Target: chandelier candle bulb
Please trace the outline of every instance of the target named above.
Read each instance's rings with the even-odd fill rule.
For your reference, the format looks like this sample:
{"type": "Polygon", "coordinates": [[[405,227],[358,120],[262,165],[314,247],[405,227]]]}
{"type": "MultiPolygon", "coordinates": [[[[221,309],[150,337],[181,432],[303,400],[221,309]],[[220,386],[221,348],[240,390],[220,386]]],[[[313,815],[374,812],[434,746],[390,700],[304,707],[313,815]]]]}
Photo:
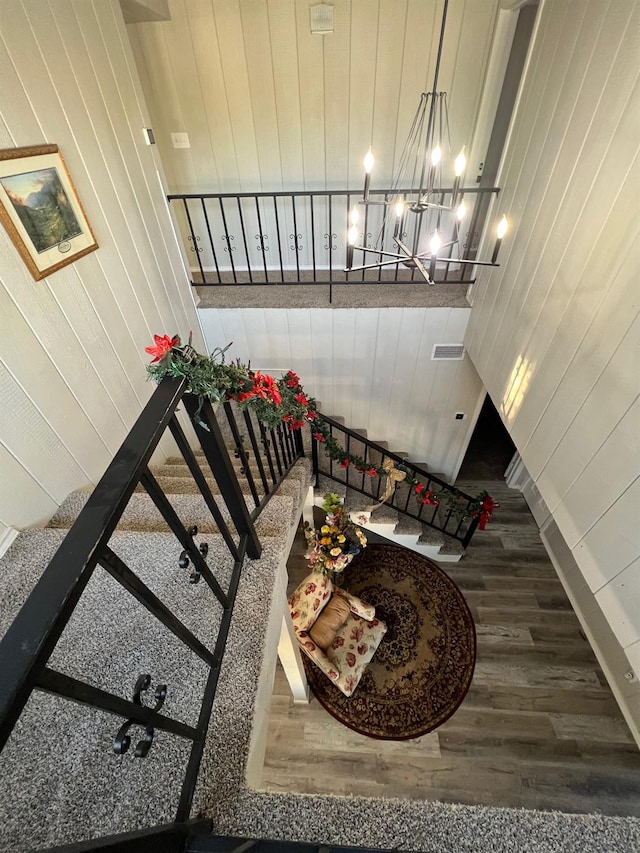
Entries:
{"type": "Polygon", "coordinates": [[[365,179],[364,185],[363,200],[367,201],[369,198],[370,177],[375,161],[370,147],[364,159],[365,179]]]}
{"type": "Polygon", "coordinates": [[[405,201],[401,200],[396,203],[395,208],[396,219],[395,223],[394,232],[394,238],[397,238],[399,236],[401,229],[401,223],[404,212],[404,202],[405,201]]]}
{"type": "Polygon", "coordinates": [[[357,242],[358,234],[357,222],[358,216],[357,212],[354,207],[351,217],[352,224],[348,231],[347,252],[346,268],[349,269],[353,266],[353,255],[355,243],[357,242]],[[354,220],[354,213],[355,215],[355,223],[354,220]]]}
{"type": "Polygon", "coordinates": [[[497,229],[497,237],[491,261],[492,265],[496,263],[501,243],[508,229],[508,223],[504,213],[498,224],[497,229]]]}

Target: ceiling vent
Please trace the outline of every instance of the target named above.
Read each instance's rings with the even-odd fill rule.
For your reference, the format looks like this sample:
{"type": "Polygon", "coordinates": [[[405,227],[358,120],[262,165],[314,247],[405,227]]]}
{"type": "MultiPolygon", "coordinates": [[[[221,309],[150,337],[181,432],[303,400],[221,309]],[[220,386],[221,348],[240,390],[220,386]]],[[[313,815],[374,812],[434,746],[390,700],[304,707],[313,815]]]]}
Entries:
{"type": "Polygon", "coordinates": [[[438,344],[434,346],[432,353],[432,360],[463,360],[465,356],[465,352],[464,345],[460,344],[438,344]]]}
{"type": "Polygon", "coordinates": [[[320,3],[310,7],[311,34],[323,34],[333,33],[334,29],[334,8],[332,5],[320,3]]]}

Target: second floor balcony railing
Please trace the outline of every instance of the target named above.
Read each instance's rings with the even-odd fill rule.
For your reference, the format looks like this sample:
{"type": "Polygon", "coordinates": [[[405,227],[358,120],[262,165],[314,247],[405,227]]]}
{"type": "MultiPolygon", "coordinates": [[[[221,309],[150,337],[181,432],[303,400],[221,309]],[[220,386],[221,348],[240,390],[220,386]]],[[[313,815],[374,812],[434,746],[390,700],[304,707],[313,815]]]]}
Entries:
{"type": "MultiPolygon", "coordinates": [[[[393,282],[415,282],[424,286],[424,280],[411,261],[373,269],[345,272],[346,247],[349,212],[361,197],[361,192],[352,190],[285,192],[172,194],[168,198],[187,251],[193,285],[312,284],[387,284],[393,282]]],[[[469,213],[460,230],[459,253],[473,260],[481,236],[490,200],[500,192],[497,188],[474,187],[461,189],[457,200],[465,199],[469,213]]],[[[393,233],[384,226],[384,204],[366,206],[362,217],[360,245],[374,250],[367,253],[366,263],[375,262],[379,250],[394,251],[393,233]]],[[[402,233],[403,240],[428,249],[429,221],[427,215],[407,215],[402,233]]],[[[436,283],[469,284],[475,280],[474,263],[447,264],[437,271],[436,283]]],[[[373,199],[387,201],[411,190],[379,190],[370,192],[373,199]]],[[[440,204],[450,204],[451,189],[435,189],[434,194],[440,204]]],[[[458,248],[454,246],[452,256],[457,257],[458,248]]]]}

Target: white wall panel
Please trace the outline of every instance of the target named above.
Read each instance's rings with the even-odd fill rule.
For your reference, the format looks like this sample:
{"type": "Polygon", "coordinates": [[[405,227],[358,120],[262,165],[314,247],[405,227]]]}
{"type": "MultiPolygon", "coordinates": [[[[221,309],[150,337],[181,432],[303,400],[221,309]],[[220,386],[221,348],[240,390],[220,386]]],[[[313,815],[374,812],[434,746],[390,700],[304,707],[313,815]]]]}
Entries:
{"type": "MultiPolygon", "coordinates": [[[[141,130],[148,125],[142,93],[119,5],[115,0],[95,4],[65,0],[9,0],[0,6],[0,147],[58,143],[98,240],[100,249],[39,282],[33,281],[4,230],[0,234],[0,308],[2,319],[0,357],[4,406],[0,431],[0,518],[5,525],[24,529],[47,518],[72,489],[97,481],[154,388],[146,379],[144,346],[151,342],[152,333],[195,332],[195,344],[201,345],[198,321],[162,193],[153,150],[145,145],[141,130]]],[[[173,445],[168,440],[161,445],[167,453],[173,445]]]]}
{"type": "MultiPolygon", "coordinates": [[[[359,186],[363,178],[362,159],[369,145],[374,144],[377,162],[375,179],[381,187],[388,181],[402,150],[421,92],[431,90],[443,5],[441,0],[335,0],[333,33],[322,36],[310,34],[309,5],[289,0],[169,0],[171,20],[129,25],[156,133],[172,192],[345,188],[359,186]],[[173,150],[169,133],[178,130],[190,133],[191,150],[173,150]]],[[[471,145],[499,0],[450,0],[439,88],[449,93],[453,146],[471,145]]]]}
{"type": "MultiPolygon", "coordinates": [[[[474,292],[474,305],[465,342],[480,376],[498,408],[520,454],[586,582],[580,606],[596,626],[604,614],[620,646],[636,645],[640,634],[640,609],[637,603],[640,573],[640,436],[639,312],[637,271],[640,265],[640,230],[635,212],[640,182],[640,78],[638,66],[640,6],[630,0],[608,3],[592,0],[559,3],[548,1],[541,4],[533,45],[498,180],[503,189],[500,202],[514,229],[506,239],[500,269],[481,274],[474,292]]],[[[617,679],[623,684],[624,658],[614,655],[617,679]]]]}
{"type": "Polygon", "coordinates": [[[250,361],[254,367],[277,373],[291,369],[298,373],[307,392],[318,399],[325,414],[343,417],[348,427],[367,429],[370,439],[388,442],[392,450],[409,452],[413,460],[427,463],[431,470],[452,477],[468,440],[468,421],[455,421],[455,411],[465,411],[470,419],[485,393],[470,360],[446,362],[430,360],[434,344],[461,341],[470,309],[401,309],[202,309],[201,313],[208,349],[234,341],[227,357],[250,361]]]}

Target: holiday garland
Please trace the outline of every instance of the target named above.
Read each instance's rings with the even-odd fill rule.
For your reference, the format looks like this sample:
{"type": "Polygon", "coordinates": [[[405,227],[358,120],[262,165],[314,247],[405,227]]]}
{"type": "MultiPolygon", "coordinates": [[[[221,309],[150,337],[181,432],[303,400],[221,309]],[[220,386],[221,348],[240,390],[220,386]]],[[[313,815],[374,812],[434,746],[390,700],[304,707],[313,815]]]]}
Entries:
{"type": "Polygon", "coordinates": [[[471,503],[450,489],[444,488],[436,492],[414,477],[409,469],[388,459],[383,466],[372,466],[361,456],[346,451],[333,436],[331,429],[318,411],[315,399],[305,393],[298,376],[291,369],[278,380],[259,371],[255,371],[238,359],[227,363],[224,356],[232,343],[223,348],[216,348],[209,357],[201,354],[191,347],[191,333],[188,344],[182,345],[180,338],[154,335],[154,346],[146,347],[144,351],[155,357],[147,367],[148,375],[158,383],[165,377],[188,379],[188,391],[199,397],[201,406],[205,399],[214,402],[235,401],[243,408],[249,408],[266,427],[273,428],[280,423],[288,424],[291,429],[297,430],[309,423],[314,439],[324,446],[326,454],[343,468],[351,466],[364,476],[386,478],[386,488],[382,498],[383,503],[394,492],[396,483],[403,482],[411,488],[417,502],[424,505],[443,506],[458,518],[480,517],[479,528],[484,529],[493,512],[498,506],[485,490],[471,503]]]}

